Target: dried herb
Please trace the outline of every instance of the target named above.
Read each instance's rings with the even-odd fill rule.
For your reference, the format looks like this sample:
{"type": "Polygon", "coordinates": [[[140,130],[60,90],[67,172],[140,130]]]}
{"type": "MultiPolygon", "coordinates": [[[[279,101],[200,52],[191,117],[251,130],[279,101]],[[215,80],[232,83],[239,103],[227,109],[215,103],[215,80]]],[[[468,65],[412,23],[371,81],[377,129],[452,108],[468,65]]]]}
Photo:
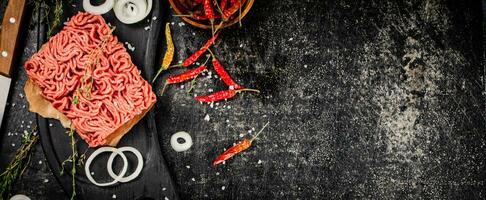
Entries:
{"type": "Polygon", "coordinates": [[[71,164],[71,168],[70,173],[72,180],[72,187],[71,200],[75,199],[76,195],[76,186],[75,177],[77,172],[75,168],[80,167],[83,165],[86,158],[85,156],[86,150],[83,154],[79,154],[79,153],[76,146],[77,141],[75,138],[75,130],[71,127],[67,133],[70,138],[71,151],[72,151],[70,156],[67,159],[62,162],[61,169],[61,175],[65,174],[64,173],[65,165],[70,162],[71,164]]]}
{"type": "Polygon", "coordinates": [[[33,147],[35,146],[39,138],[37,134],[37,127],[35,127],[29,132],[25,132],[22,139],[22,143],[21,147],[17,150],[16,154],[12,160],[9,163],[4,172],[0,174],[0,199],[9,197],[12,186],[19,177],[21,177],[29,165],[31,159],[33,147]]]}

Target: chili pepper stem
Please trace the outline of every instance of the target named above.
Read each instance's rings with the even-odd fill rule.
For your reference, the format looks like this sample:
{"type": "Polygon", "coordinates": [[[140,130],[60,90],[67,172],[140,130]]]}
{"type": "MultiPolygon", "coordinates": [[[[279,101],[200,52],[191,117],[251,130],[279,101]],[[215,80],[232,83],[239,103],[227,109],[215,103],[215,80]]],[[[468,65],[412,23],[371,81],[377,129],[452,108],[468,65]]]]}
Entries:
{"type": "Polygon", "coordinates": [[[169,66],[169,68],[173,68],[182,67],[182,64],[179,64],[175,65],[169,66]]]}
{"type": "Polygon", "coordinates": [[[242,88],[244,89],[239,89],[235,91],[236,93],[243,92],[251,92],[260,93],[260,91],[256,89],[242,88]]]}
{"type": "MultiPolygon", "coordinates": [[[[206,65],[209,60],[210,57],[211,59],[211,55],[207,54],[207,59],[205,61],[202,65],[206,65]]],[[[208,48],[208,50],[209,50],[209,49],[208,48]]]]}
{"type": "Polygon", "coordinates": [[[241,16],[242,12],[241,14],[241,9],[242,5],[241,4],[241,0],[238,0],[240,5],[239,8],[239,17],[238,15],[239,19],[239,23],[240,29],[242,27],[241,16]]]}
{"type": "Polygon", "coordinates": [[[264,129],[269,125],[269,122],[267,122],[257,134],[250,139],[250,143],[254,140],[260,135],[258,134],[261,134],[264,129]]]}
{"type": "Polygon", "coordinates": [[[214,3],[217,7],[219,12],[220,12],[221,16],[225,15],[224,14],[223,11],[216,0],[213,1],[214,3]]]}
{"type": "Polygon", "coordinates": [[[220,30],[218,29],[221,29],[223,24],[225,20],[223,19],[216,28],[215,32],[216,30],[216,32],[220,30]]]}
{"type": "Polygon", "coordinates": [[[214,23],[214,19],[210,19],[211,26],[212,32],[212,36],[216,35],[215,34],[214,23]]]}
{"type": "Polygon", "coordinates": [[[163,96],[165,91],[168,84],[169,83],[165,82],[163,87],[161,91],[161,96],[163,96]]]}

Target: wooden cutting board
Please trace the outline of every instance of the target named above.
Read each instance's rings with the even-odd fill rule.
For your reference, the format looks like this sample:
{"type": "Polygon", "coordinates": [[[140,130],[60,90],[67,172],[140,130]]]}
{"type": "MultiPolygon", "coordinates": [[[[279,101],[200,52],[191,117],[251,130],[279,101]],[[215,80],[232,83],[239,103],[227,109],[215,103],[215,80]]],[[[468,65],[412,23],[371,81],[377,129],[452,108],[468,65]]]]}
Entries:
{"type": "MultiPolygon", "coordinates": [[[[175,186],[161,152],[155,125],[153,110],[150,112],[121,139],[117,147],[131,146],[137,149],[142,153],[144,160],[144,167],[139,177],[128,183],[121,183],[107,187],[99,187],[92,184],[86,177],[84,173],[84,165],[78,168],[76,177],[76,190],[78,199],[123,199],[168,199],[178,199],[175,186]]],[[[163,38],[161,31],[164,23],[164,16],[168,9],[167,5],[158,0],[154,0],[151,14],[141,22],[134,24],[126,25],[117,20],[112,10],[103,15],[104,19],[112,25],[116,26],[114,33],[122,43],[128,42],[131,46],[136,47],[134,51],[128,50],[133,62],[141,69],[143,76],[148,80],[152,79],[158,58],[157,51],[160,42],[159,38],[163,38]]],[[[66,165],[65,173],[61,176],[62,164],[71,154],[70,138],[58,120],[46,119],[39,117],[38,121],[42,145],[49,165],[56,178],[67,194],[72,194],[72,178],[69,174],[71,165],[66,165]]],[[[99,182],[108,182],[112,180],[108,175],[106,167],[106,162],[109,155],[100,154],[91,165],[90,170],[94,172],[95,179],[99,182]]],[[[80,11],[84,11],[82,5],[82,0],[72,4],[66,5],[64,9],[64,16],[62,22],[67,22],[67,18],[80,11]]],[[[78,141],[77,148],[80,153],[86,152],[86,158],[94,151],[81,139],[77,137],[78,141]]],[[[130,166],[136,166],[136,157],[126,152],[130,166]]],[[[115,162],[115,173],[121,169],[121,162],[115,162]]],[[[127,173],[128,176],[136,167],[131,167],[127,173]]],[[[96,5],[96,1],[90,1],[96,5]]]]}

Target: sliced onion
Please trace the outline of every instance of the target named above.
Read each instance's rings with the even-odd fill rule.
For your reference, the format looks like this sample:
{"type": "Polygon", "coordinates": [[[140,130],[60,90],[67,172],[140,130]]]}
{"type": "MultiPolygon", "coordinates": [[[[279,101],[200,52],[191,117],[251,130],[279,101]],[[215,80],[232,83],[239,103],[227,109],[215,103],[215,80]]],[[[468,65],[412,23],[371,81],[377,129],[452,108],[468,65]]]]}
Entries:
{"type": "Polygon", "coordinates": [[[172,135],[171,138],[170,143],[172,147],[176,152],[180,152],[188,150],[193,144],[191,136],[186,132],[182,131],[180,132],[178,132],[172,135]],[[184,143],[180,143],[176,140],[180,138],[181,138],[185,140],[185,142],[184,143]]]}
{"type": "Polygon", "coordinates": [[[128,24],[132,24],[140,21],[144,19],[150,12],[152,8],[152,0],[117,0],[113,8],[116,16],[122,23],[128,24]]]}
{"type": "Polygon", "coordinates": [[[83,6],[84,10],[90,13],[99,15],[104,14],[110,11],[113,7],[115,3],[115,0],[107,0],[102,4],[98,6],[93,6],[90,1],[91,0],[83,0],[83,6]]]}
{"type": "MultiPolygon", "coordinates": [[[[132,147],[122,147],[117,149],[122,152],[127,151],[129,151],[135,154],[137,158],[138,162],[136,170],[129,176],[128,177],[124,177],[117,179],[121,182],[128,182],[136,178],[141,173],[143,166],[143,159],[141,153],[136,149],[132,147]]],[[[107,163],[107,169],[110,176],[114,179],[116,179],[117,175],[113,172],[113,168],[112,167],[114,159],[118,154],[114,152],[110,155],[110,156],[107,163]]]]}
{"type": "MultiPolygon", "coordinates": [[[[92,153],[88,159],[86,160],[85,167],[85,174],[89,181],[98,186],[109,186],[121,181],[119,180],[122,179],[126,172],[128,168],[127,166],[128,164],[126,156],[125,156],[121,150],[111,147],[101,147],[92,153]],[[91,163],[97,155],[98,155],[104,152],[111,152],[122,157],[123,163],[123,167],[119,175],[110,176],[114,179],[112,182],[100,183],[96,182],[92,176],[89,167],[91,163]]],[[[112,168],[112,165],[107,167],[112,168]]]]}

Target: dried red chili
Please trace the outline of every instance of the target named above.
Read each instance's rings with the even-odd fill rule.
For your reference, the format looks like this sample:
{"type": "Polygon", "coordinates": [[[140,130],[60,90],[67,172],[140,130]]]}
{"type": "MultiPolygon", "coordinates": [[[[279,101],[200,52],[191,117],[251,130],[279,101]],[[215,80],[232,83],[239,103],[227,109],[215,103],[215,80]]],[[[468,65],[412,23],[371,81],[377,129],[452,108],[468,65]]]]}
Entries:
{"type": "Polygon", "coordinates": [[[223,13],[225,9],[226,9],[227,5],[227,0],[221,0],[219,6],[220,9],[223,13]]]}
{"type": "Polygon", "coordinates": [[[259,90],[243,88],[244,89],[232,90],[233,89],[228,90],[224,90],[216,92],[213,93],[205,96],[199,96],[195,97],[196,100],[202,102],[207,102],[207,103],[220,101],[232,98],[238,93],[243,92],[253,92],[260,93],[260,91],[259,90]]]}
{"type": "Polygon", "coordinates": [[[211,54],[213,58],[212,60],[213,66],[215,70],[220,77],[223,82],[227,85],[231,87],[235,90],[240,89],[243,87],[237,83],[236,82],[229,74],[224,68],[223,66],[210,49],[207,50],[211,53],[211,54]]]}
{"type": "Polygon", "coordinates": [[[166,84],[170,84],[181,83],[192,79],[195,77],[207,68],[207,66],[203,65],[202,66],[192,69],[180,74],[174,75],[169,76],[166,81],[166,84]]]}
{"type": "Polygon", "coordinates": [[[203,3],[204,10],[206,17],[210,20],[213,31],[214,29],[213,24],[214,26],[214,21],[215,15],[212,3],[212,0],[204,0],[203,3]]]}
{"type": "Polygon", "coordinates": [[[182,64],[183,67],[186,67],[194,63],[203,53],[207,51],[207,50],[214,42],[217,38],[220,32],[217,32],[214,36],[205,43],[203,47],[202,47],[197,51],[185,60],[182,64]]]}
{"type": "Polygon", "coordinates": [[[241,0],[235,0],[230,3],[232,3],[231,7],[230,7],[227,9],[223,11],[223,19],[226,20],[228,19],[240,9],[241,4],[241,0]]]}
{"type": "Polygon", "coordinates": [[[227,150],[224,152],[213,161],[213,166],[215,166],[222,163],[235,155],[247,149],[251,146],[253,140],[257,138],[260,133],[268,126],[269,122],[267,122],[263,128],[251,139],[245,139],[240,142],[227,150]]]}

